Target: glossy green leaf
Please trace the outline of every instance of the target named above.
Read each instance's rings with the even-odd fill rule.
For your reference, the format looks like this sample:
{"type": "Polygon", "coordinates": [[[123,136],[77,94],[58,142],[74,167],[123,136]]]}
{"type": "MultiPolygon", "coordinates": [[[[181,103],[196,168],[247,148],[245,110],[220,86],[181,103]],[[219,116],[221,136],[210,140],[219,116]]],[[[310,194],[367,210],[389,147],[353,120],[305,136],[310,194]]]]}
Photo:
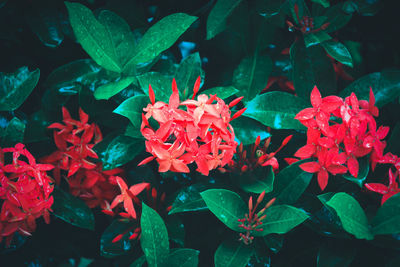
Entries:
{"type": "Polygon", "coordinates": [[[95,91],[94,93],[94,97],[99,100],[102,99],[108,99],[117,94],[121,91],[128,87],[132,82],[136,80],[136,77],[125,77],[117,81],[108,83],[104,85],[99,86],[95,91]]]}
{"type": "Polygon", "coordinates": [[[21,67],[13,73],[0,73],[0,111],[10,111],[15,110],[20,107],[27,98],[31,93],[36,86],[39,80],[40,74],[39,68],[31,72],[30,72],[27,67],[21,67]]]}
{"type": "Polygon", "coordinates": [[[147,105],[150,101],[148,97],[144,95],[138,95],[130,98],[126,100],[117,107],[113,112],[126,117],[129,119],[134,127],[139,129],[142,121],[142,118],[143,108],[147,106],[147,105]]]}
{"type": "Polygon", "coordinates": [[[306,48],[307,47],[308,47],[322,43],[331,39],[333,38],[330,35],[323,31],[317,31],[319,32],[305,34],[303,35],[306,48]]]}
{"type": "Polygon", "coordinates": [[[264,223],[257,228],[264,229],[258,232],[254,231],[253,234],[255,236],[264,236],[271,233],[282,234],[286,233],[305,221],[309,217],[306,212],[300,209],[287,205],[275,205],[277,206],[272,206],[266,210],[266,218],[262,222],[264,223]]]}
{"type": "Polygon", "coordinates": [[[259,122],[253,119],[244,116],[240,116],[240,117],[232,121],[231,124],[233,126],[235,133],[235,138],[239,143],[243,143],[245,145],[253,144],[259,135],[262,141],[272,135],[268,132],[268,128],[259,122]]]}
{"type": "Polygon", "coordinates": [[[93,60],[98,64],[106,69],[117,72],[121,72],[122,66],[117,55],[113,41],[107,28],[95,18],[91,10],[81,4],[77,3],[65,2],[68,10],[71,25],[78,41],[86,52],[90,55],[93,60]]]}
{"type": "Polygon", "coordinates": [[[321,92],[322,95],[330,95],[336,93],[336,76],[331,62],[324,50],[321,46],[313,46],[306,48],[301,39],[299,39],[290,47],[290,56],[293,67],[293,81],[296,93],[297,93],[299,97],[309,100],[312,89],[317,86],[321,92]]]}
{"type": "Polygon", "coordinates": [[[169,215],[176,213],[183,212],[197,211],[206,210],[207,206],[200,193],[208,188],[203,184],[194,184],[189,186],[182,189],[177,195],[172,205],[169,215]]]}
{"type": "Polygon", "coordinates": [[[265,167],[260,167],[253,170],[240,173],[231,173],[231,177],[237,178],[240,188],[247,192],[255,193],[259,194],[264,191],[267,193],[272,192],[275,175],[272,168],[269,166],[265,167]]]}
{"type": "Polygon", "coordinates": [[[329,0],[313,0],[311,1],[317,3],[321,5],[325,8],[329,7],[330,5],[329,0]]]}
{"type": "Polygon", "coordinates": [[[177,249],[171,249],[168,259],[168,266],[175,267],[194,267],[198,266],[198,258],[200,251],[192,249],[184,248],[179,248],[177,249]]]}
{"type": "Polygon", "coordinates": [[[96,150],[99,157],[103,164],[103,170],[110,170],[121,166],[126,163],[130,161],[141,152],[144,147],[141,142],[136,139],[126,136],[118,136],[111,141],[105,150],[101,151],[96,150]]]}
{"type": "Polygon", "coordinates": [[[149,94],[149,86],[150,84],[155,94],[156,101],[160,101],[168,103],[170,95],[172,94],[172,77],[170,77],[158,72],[148,72],[142,75],[138,76],[137,76],[140,86],[144,93],[147,95],[149,94]]]}
{"type": "Polygon", "coordinates": [[[169,252],[169,248],[168,233],[165,225],[162,219],[158,213],[144,203],[142,203],[141,228],[141,238],[140,240],[142,249],[146,257],[149,266],[164,266],[168,258],[169,252]]]}
{"type": "Polygon", "coordinates": [[[133,68],[138,64],[148,62],[152,60],[162,52],[172,46],[176,41],[190,26],[197,18],[183,13],[177,13],[166,16],[162,19],[152,26],[145,34],[136,47],[133,57],[130,59],[124,68],[124,72],[126,72],[133,68]]]}
{"type": "Polygon", "coordinates": [[[190,55],[183,60],[179,65],[174,76],[176,80],[177,86],[183,97],[186,98],[191,97],[193,93],[193,88],[196,80],[200,75],[202,83],[204,83],[204,72],[201,67],[202,64],[200,56],[198,52],[197,52],[190,55]]]}
{"type": "Polygon", "coordinates": [[[25,123],[16,117],[15,117],[11,119],[11,120],[8,124],[4,132],[1,137],[1,147],[9,147],[13,146],[18,143],[22,143],[24,140],[24,135],[26,126],[25,123]]]}
{"type": "Polygon", "coordinates": [[[114,220],[105,230],[102,235],[100,241],[100,252],[103,257],[110,258],[118,256],[127,254],[133,250],[133,247],[138,240],[129,240],[129,237],[132,235],[135,228],[131,222],[116,220],[114,220]],[[121,234],[125,233],[126,232],[120,240],[116,242],[112,242],[114,238],[121,234]]]}
{"type": "Polygon", "coordinates": [[[326,202],[326,206],[327,205],[336,211],[337,214],[340,219],[344,229],[348,232],[352,234],[359,239],[365,239],[370,240],[374,238],[369,228],[368,220],[362,208],[358,202],[351,196],[346,193],[340,192],[336,194],[326,202]]]}
{"type": "Polygon", "coordinates": [[[217,2],[211,11],[207,19],[207,40],[209,40],[224,30],[226,26],[226,21],[229,16],[236,7],[242,1],[240,0],[218,0],[217,2]]]}
{"type": "Polygon", "coordinates": [[[238,219],[242,219],[247,212],[248,214],[248,208],[244,202],[237,193],[228,190],[222,189],[210,189],[205,191],[200,194],[204,200],[209,210],[221,221],[227,226],[234,231],[243,232],[243,228],[239,227],[238,219]]]}
{"type": "Polygon", "coordinates": [[[253,247],[246,245],[242,242],[234,240],[224,241],[224,242],[220,244],[215,253],[214,258],[214,262],[216,267],[243,267],[247,265],[250,259],[254,252],[253,247]]]}
{"type": "Polygon", "coordinates": [[[250,101],[259,93],[266,87],[268,80],[270,74],[273,66],[271,58],[267,55],[256,55],[249,57],[244,58],[239,65],[235,70],[233,76],[233,86],[240,91],[240,95],[244,96],[244,101],[250,101]]]}
{"type": "Polygon", "coordinates": [[[378,210],[377,214],[375,216],[372,221],[372,227],[373,225],[372,232],[375,234],[396,234],[400,233],[400,194],[396,194],[388,199],[378,210]]]}
{"type": "Polygon", "coordinates": [[[134,36],[128,24],[120,17],[116,14],[108,10],[102,10],[98,17],[99,22],[104,25],[106,31],[114,49],[117,61],[120,66],[124,66],[127,62],[129,58],[131,58],[134,52],[134,48],[136,43],[134,36]]]}
{"type": "Polygon", "coordinates": [[[54,202],[52,206],[53,214],[57,217],[72,225],[91,230],[94,230],[95,221],[94,220],[94,216],[91,209],[80,199],[77,198],[57,187],[55,187],[52,194],[54,198],[54,202]]]}
{"type": "Polygon", "coordinates": [[[357,159],[359,163],[359,170],[358,177],[355,177],[350,174],[347,174],[343,175],[344,178],[350,181],[355,183],[363,189],[364,183],[369,173],[370,168],[369,167],[369,159],[368,157],[364,157],[362,158],[357,159]]]}
{"type": "Polygon", "coordinates": [[[307,161],[308,160],[303,160],[292,164],[286,167],[277,174],[274,185],[274,189],[273,193],[276,198],[276,203],[291,204],[295,204],[308,186],[312,178],[313,174],[306,172],[299,168],[299,165],[307,161]]]}
{"type": "Polygon", "coordinates": [[[351,262],[352,262],[356,252],[355,246],[351,244],[346,240],[346,241],[329,240],[329,241],[323,244],[320,248],[318,252],[317,259],[317,267],[345,267],[350,266],[351,262]]]}
{"type": "Polygon", "coordinates": [[[332,40],[331,40],[321,43],[321,44],[328,54],[341,63],[350,67],[353,67],[353,63],[351,55],[349,51],[345,45],[339,42],[332,40]]]}
{"type": "Polygon", "coordinates": [[[375,95],[376,103],[376,107],[381,107],[392,101],[397,98],[400,94],[400,70],[383,70],[385,71],[372,73],[362,77],[349,85],[344,90],[340,92],[339,96],[344,97],[348,97],[353,91],[359,99],[369,100],[369,92],[371,87],[375,95]]]}
{"type": "Polygon", "coordinates": [[[228,86],[224,87],[215,87],[202,91],[201,94],[206,94],[207,96],[216,94],[219,98],[224,99],[225,99],[238,93],[239,91],[239,90],[232,86],[228,86]]]}
{"type": "Polygon", "coordinates": [[[296,120],[294,118],[298,112],[307,107],[306,102],[300,98],[288,93],[275,91],[273,92],[269,92],[257,96],[246,105],[247,109],[243,114],[243,116],[249,117],[258,121],[266,126],[276,129],[295,129],[304,130],[305,128],[296,120]]]}

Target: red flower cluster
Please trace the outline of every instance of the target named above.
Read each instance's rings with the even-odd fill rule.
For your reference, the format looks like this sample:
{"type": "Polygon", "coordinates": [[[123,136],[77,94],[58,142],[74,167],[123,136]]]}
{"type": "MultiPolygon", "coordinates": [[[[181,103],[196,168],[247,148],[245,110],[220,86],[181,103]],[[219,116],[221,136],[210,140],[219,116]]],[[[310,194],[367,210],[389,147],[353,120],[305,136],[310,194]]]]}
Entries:
{"type": "Polygon", "coordinates": [[[84,200],[89,207],[92,208],[99,206],[105,210],[109,206],[109,202],[118,194],[117,185],[114,175],[124,172],[119,168],[103,172],[101,163],[93,163],[90,158],[95,159],[99,158],[93,150],[94,145],[98,143],[102,140],[102,135],[98,126],[94,123],[88,124],[89,117],[81,108],[79,111],[80,121],[72,119],[70,114],[65,107],[62,108],[64,124],[60,123],[53,123],[47,128],[59,130],[54,132],[54,140],[58,150],[42,159],[43,162],[55,165],[54,176],[57,184],[60,184],[61,170],[66,171],[66,179],[69,184],[71,194],[84,200]]]}
{"type": "Polygon", "coordinates": [[[251,195],[248,203],[249,213],[245,214],[245,218],[237,220],[241,223],[238,226],[246,230],[246,234],[240,233],[240,238],[239,240],[243,241],[246,245],[252,242],[255,237],[251,236],[252,231],[263,231],[263,229],[258,227],[263,224],[261,223],[266,217],[265,211],[275,202],[276,198],[271,199],[260,211],[256,213],[257,206],[263,201],[265,194],[264,190],[258,197],[255,205],[253,208],[253,200],[251,195]]]}
{"type": "Polygon", "coordinates": [[[299,166],[305,171],[312,173],[318,173],[318,182],[321,189],[324,190],[328,182],[329,173],[334,174],[343,174],[349,171],[352,176],[358,177],[359,166],[357,158],[371,154],[370,158],[373,169],[382,157],[386,142],[382,141],[389,131],[389,127],[377,127],[374,117],[379,115],[378,109],[375,105],[375,98],[371,88],[369,102],[364,100],[359,101],[354,93],[345,99],[335,96],[330,96],[322,98],[318,89],[315,86],[311,94],[311,100],[312,108],[307,108],[299,112],[295,118],[308,128],[307,133],[307,144],[299,149],[294,156],[304,159],[315,157],[317,161],[304,163],[299,166]]]}
{"type": "Polygon", "coordinates": [[[146,151],[153,154],[138,165],[146,164],[155,158],[159,164],[159,172],[165,172],[169,170],[176,172],[189,172],[188,164],[196,162],[198,171],[204,175],[208,175],[209,171],[225,165],[230,162],[236,150],[237,142],[234,141],[235,136],[230,121],[240,116],[246,109],[240,109],[232,118],[230,108],[237,104],[243,98],[238,98],[234,100],[228,105],[221,99],[214,95],[208,96],[204,94],[200,95],[194,100],[195,96],[199,89],[200,83],[200,76],[196,81],[194,88],[194,93],[192,99],[180,102],[178,89],[174,78],[172,85],[172,93],[168,104],[160,101],[155,102],[155,95],[150,85],[149,88],[149,95],[151,102],[144,110],[146,113],[142,115],[142,119],[141,132],[146,140],[146,151]],[[152,118],[159,123],[159,127],[156,131],[151,127],[148,120],[152,118]],[[187,110],[179,109],[180,106],[185,106],[187,110]]]}
{"type": "Polygon", "coordinates": [[[53,165],[43,164],[37,164],[35,158],[23,145],[19,143],[14,147],[0,149],[0,198],[2,201],[0,219],[0,243],[4,236],[8,247],[15,232],[28,236],[36,229],[36,219],[43,216],[46,223],[50,222],[49,212],[53,203],[53,197],[49,195],[53,192],[53,180],[47,175],[46,171],[53,169],[53,165]],[[9,158],[13,161],[6,164],[5,159],[9,158]],[[6,153],[12,153],[12,157],[8,157],[6,153]]]}

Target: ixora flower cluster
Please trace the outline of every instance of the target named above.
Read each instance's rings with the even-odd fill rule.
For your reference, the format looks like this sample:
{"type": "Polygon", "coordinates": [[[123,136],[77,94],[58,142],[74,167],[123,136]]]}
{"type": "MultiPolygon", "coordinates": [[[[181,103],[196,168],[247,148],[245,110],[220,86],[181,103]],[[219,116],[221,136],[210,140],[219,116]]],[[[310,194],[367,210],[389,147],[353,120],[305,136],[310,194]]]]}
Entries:
{"type": "Polygon", "coordinates": [[[385,163],[392,164],[396,169],[395,175],[389,170],[390,183],[389,187],[377,184],[365,184],[368,189],[387,195],[382,199],[383,203],[390,196],[400,191],[397,187],[396,177],[400,168],[400,161],[398,157],[390,153],[383,155],[386,144],[383,140],[389,132],[389,127],[377,126],[375,119],[379,114],[378,108],[375,105],[375,98],[372,90],[370,88],[369,101],[363,100],[358,100],[354,93],[344,99],[337,96],[329,96],[322,98],[318,89],[315,86],[311,94],[311,100],[312,108],[307,108],[299,112],[295,118],[299,120],[303,125],[307,127],[307,144],[299,149],[294,155],[302,159],[314,158],[318,161],[307,162],[300,165],[300,168],[307,172],[313,173],[317,173],[318,182],[321,189],[324,190],[327,185],[329,174],[343,174],[349,171],[352,176],[357,177],[359,170],[358,158],[370,155],[370,160],[373,171],[377,163],[385,163]]]}
{"type": "Polygon", "coordinates": [[[173,79],[172,86],[172,93],[168,104],[160,101],[156,102],[154,92],[149,85],[149,95],[151,103],[144,109],[145,113],[142,116],[141,132],[146,140],[146,151],[153,154],[138,165],[146,164],[155,158],[159,164],[159,172],[171,171],[188,173],[190,171],[187,165],[194,162],[197,164],[197,171],[204,175],[208,175],[209,171],[224,166],[231,161],[236,150],[237,144],[234,140],[235,137],[233,128],[229,122],[240,116],[246,109],[241,109],[231,117],[231,108],[241,101],[242,97],[235,99],[228,105],[221,99],[214,95],[208,96],[204,94],[199,95],[196,100],[194,99],[200,87],[200,76],[194,86],[192,99],[186,100],[180,103],[178,90],[175,79],[173,79]],[[159,128],[156,130],[151,127],[149,121],[150,117],[159,123],[159,128]],[[186,110],[180,109],[181,106],[185,106],[186,110]]]}
{"type": "Polygon", "coordinates": [[[52,165],[44,164],[38,164],[32,154],[27,150],[23,144],[19,143],[15,147],[7,148],[0,148],[0,198],[2,201],[0,219],[0,242],[4,237],[6,241],[6,246],[9,246],[15,232],[29,237],[36,228],[36,218],[43,217],[46,223],[50,223],[50,217],[49,212],[53,203],[53,198],[51,194],[53,190],[53,180],[48,176],[46,172],[54,168],[52,165]]]}
{"type": "Polygon", "coordinates": [[[53,123],[47,128],[59,130],[54,132],[54,140],[58,150],[40,160],[44,162],[55,166],[53,173],[56,183],[59,184],[61,177],[61,170],[67,172],[65,176],[70,188],[71,194],[84,200],[91,209],[99,205],[103,209],[109,209],[110,203],[118,193],[118,187],[115,175],[120,174],[124,171],[119,168],[106,171],[102,171],[102,164],[93,162],[93,159],[99,158],[93,149],[95,144],[99,143],[102,139],[102,135],[99,127],[95,123],[89,124],[89,117],[81,108],[79,111],[80,120],[73,120],[67,109],[63,106],[62,111],[64,124],[60,123],[53,123]]]}

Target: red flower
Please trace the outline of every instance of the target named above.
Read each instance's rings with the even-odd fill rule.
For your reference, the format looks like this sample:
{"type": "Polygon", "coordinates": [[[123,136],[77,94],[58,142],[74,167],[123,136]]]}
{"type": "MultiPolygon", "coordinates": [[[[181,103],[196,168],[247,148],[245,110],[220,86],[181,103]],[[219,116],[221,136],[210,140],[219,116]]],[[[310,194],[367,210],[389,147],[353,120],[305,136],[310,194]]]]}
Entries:
{"type": "Polygon", "coordinates": [[[372,191],[376,192],[383,195],[381,202],[381,206],[388,199],[394,195],[398,193],[400,193],[400,190],[399,185],[397,181],[399,172],[397,171],[393,174],[392,170],[390,168],[389,171],[389,186],[383,185],[385,184],[375,183],[369,183],[365,184],[365,187],[372,191]]]}

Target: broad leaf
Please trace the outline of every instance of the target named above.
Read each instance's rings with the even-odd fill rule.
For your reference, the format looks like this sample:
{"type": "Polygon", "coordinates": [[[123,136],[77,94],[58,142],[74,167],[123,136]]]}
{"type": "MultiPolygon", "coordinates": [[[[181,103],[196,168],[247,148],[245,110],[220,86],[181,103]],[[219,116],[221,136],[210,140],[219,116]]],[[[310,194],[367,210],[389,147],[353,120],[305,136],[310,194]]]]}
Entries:
{"type": "Polygon", "coordinates": [[[139,129],[142,121],[142,118],[143,108],[147,106],[147,105],[150,101],[148,97],[144,95],[138,95],[130,98],[126,100],[117,107],[113,112],[126,117],[129,119],[134,127],[139,129]]]}
{"type": "Polygon", "coordinates": [[[214,261],[215,267],[229,267],[227,266],[243,267],[247,265],[250,259],[254,252],[253,248],[249,245],[245,245],[243,242],[230,240],[224,242],[220,244],[215,253],[214,257],[214,261]]]}
{"type": "Polygon", "coordinates": [[[108,83],[104,85],[99,86],[95,91],[94,93],[94,97],[99,100],[102,99],[108,99],[117,94],[121,91],[128,87],[132,82],[136,80],[136,77],[125,77],[127,78],[122,78],[117,81],[108,83]]]}
{"type": "Polygon", "coordinates": [[[181,247],[184,247],[185,241],[185,227],[182,221],[180,216],[168,216],[165,221],[165,222],[168,232],[169,239],[181,247]]]}
{"type": "Polygon", "coordinates": [[[169,249],[168,234],[166,227],[162,219],[158,213],[144,203],[142,203],[141,226],[141,240],[140,238],[141,246],[143,251],[146,256],[147,262],[150,266],[164,266],[168,258],[169,253],[169,249]]]}
{"type": "Polygon", "coordinates": [[[253,119],[244,116],[240,116],[240,117],[232,121],[231,124],[233,126],[235,133],[235,139],[240,143],[244,145],[254,144],[255,140],[259,135],[262,141],[272,135],[268,132],[268,128],[259,122],[253,119]]]}
{"type": "Polygon", "coordinates": [[[1,147],[11,147],[18,143],[22,143],[24,140],[24,135],[26,126],[25,123],[16,117],[15,117],[11,119],[11,120],[8,124],[4,132],[1,136],[1,141],[0,143],[1,147]]]}
{"type": "Polygon", "coordinates": [[[234,192],[228,190],[222,189],[210,189],[201,193],[200,193],[210,211],[221,221],[227,226],[234,231],[243,232],[243,228],[240,229],[238,219],[244,218],[245,214],[248,213],[248,209],[246,205],[239,195],[234,192]]]}
{"type": "Polygon", "coordinates": [[[396,234],[400,233],[400,194],[396,194],[388,199],[379,209],[372,221],[372,227],[373,225],[372,232],[375,234],[396,234]]]}
{"type": "Polygon", "coordinates": [[[283,92],[273,91],[275,92],[270,92],[257,96],[246,105],[247,109],[243,114],[244,116],[252,118],[267,126],[277,129],[295,129],[304,130],[305,128],[296,120],[294,118],[298,112],[307,107],[305,101],[291,94],[283,92]]]}
{"type": "Polygon", "coordinates": [[[144,93],[147,95],[149,94],[149,86],[150,84],[155,94],[156,101],[160,101],[168,103],[170,95],[172,94],[172,77],[170,77],[158,72],[148,72],[142,75],[138,76],[137,76],[140,86],[144,93]]]}
{"type": "Polygon", "coordinates": [[[54,198],[54,202],[52,206],[53,214],[57,217],[75,226],[91,230],[94,230],[95,221],[94,220],[94,216],[91,209],[81,200],[62,190],[57,187],[55,187],[52,194],[54,198]]]}
{"type": "Polygon", "coordinates": [[[39,80],[40,74],[39,68],[31,72],[30,72],[27,67],[21,67],[13,73],[0,73],[0,111],[11,111],[15,110],[20,107],[27,98],[31,93],[36,86],[39,80]]]}
{"type": "Polygon", "coordinates": [[[356,238],[361,239],[365,239],[370,240],[374,238],[369,228],[368,220],[363,210],[358,202],[351,196],[346,193],[341,192],[337,193],[331,198],[325,204],[335,210],[337,214],[340,219],[344,229],[349,233],[353,234],[356,238]]]}
{"type": "Polygon", "coordinates": [[[121,72],[122,66],[117,55],[113,41],[107,28],[95,18],[91,10],[81,4],[77,3],[65,2],[69,14],[71,26],[78,41],[86,52],[90,55],[93,60],[98,64],[106,69],[117,72],[121,72]]]}
{"type": "Polygon", "coordinates": [[[239,185],[244,191],[254,193],[260,194],[264,191],[267,193],[271,192],[273,188],[273,184],[275,176],[273,170],[270,165],[266,167],[259,167],[253,170],[241,173],[239,172],[235,173],[231,173],[231,177],[236,180],[239,185]]]}
{"type": "Polygon", "coordinates": [[[235,70],[233,76],[233,86],[238,89],[246,102],[251,100],[266,87],[268,80],[272,67],[272,62],[271,58],[267,55],[259,55],[255,54],[254,56],[244,58],[239,65],[235,70]]]}
{"type": "Polygon", "coordinates": [[[265,213],[266,217],[262,222],[264,223],[257,228],[264,229],[258,232],[254,230],[253,235],[256,236],[264,236],[271,233],[282,234],[286,233],[305,221],[309,217],[306,212],[300,209],[287,205],[277,205],[271,207],[267,209],[265,213]]]}
{"type": "Polygon", "coordinates": [[[202,94],[206,94],[207,96],[216,94],[219,98],[224,99],[225,99],[238,93],[239,91],[239,90],[232,86],[227,86],[225,87],[216,87],[205,90],[200,93],[202,94]]]}
{"type": "Polygon", "coordinates": [[[317,3],[321,5],[325,8],[329,7],[330,5],[329,0],[313,0],[311,1],[317,3]]]}
{"type": "Polygon", "coordinates": [[[293,67],[293,82],[297,95],[305,99],[309,99],[312,90],[316,85],[323,95],[330,95],[336,93],[336,76],[331,62],[324,50],[321,46],[313,46],[306,48],[301,39],[293,44],[290,49],[290,56],[293,67]]]}
{"type": "Polygon", "coordinates": [[[306,172],[299,168],[299,165],[307,161],[308,160],[303,160],[292,164],[280,171],[276,177],[274,185],[274,189],[273,193],[276,198],[276,203],[291,204],[295,204],[308,186],[312,178],[313,174],[306,172]]]}
{"type": "Polygon", "coordinates": [[[181,189],[177,195],[172,205],[169,215],[176,213],[183,212],[206,210],[207,206],[202,197],[199,193],[207,189],[206,185],[200,184],[194,184],[192,185],[181,189]]]}
{"type": "Polygon", "coordinates": [[[348,97],[353,91],[359,99],[369,100],[369,92],[371,87],[375,95],[376,101],[376,106],[381,107],[392,101],[397,98],[400,94],[400,70],[383,70],[385,71],[372,73],[365,76],[355,81],[348,86],[342,91],[340,92],[339,96],[344,97],[348,97]]]}
{"type": "Polygon", "coordinates": [[[190,55],[183,60],[179,65],[174,76],[176,80],[177,86],[183,97],[186,98],[191,97],[193,93],[193,88],[196,80],[200,75],[202,83],[204,82],[204,72],[201,67],[201,60],[200,56],[198,52],[197,52],[190,55]]]}
{"type": "Polygon", "coordinates": [[[207,40],[209,40],[224,30],[226,26],[226,21],[229,16],[235,8],[241,1],[242,0],[218,0],[217,2],[211,11],[207,19],[207,40]]]}
{"type": "Polygon", "coordinates": [[[176,13],[165,17],[152,26],[145,34],[136,47],[133,57],[129,61],[124,68],[124,72],[128,72],[138,64],[148,62],[152,60],[162,52],[172,46],[176,41],[189,27],[197,18],[183,13],[176,13]]]}
{"type": "Polygon", "coordinates": [[[326,32],[331,33],[329,32],[334,32],[345,26],[350,20],[352,17],[352,15],[347,13],[343,10],[344,2],[337,4],[325,10],[327,11],[323,14],[327,19],[325,20],[330,23],[329,24],[325,31],[326,32]]]}
{"type": "Polygon", "coordinates": [[[194,267],[198,266],[198,257],[200,252],[197,250],[185,248],[181,248],[177,249],[172,249],[170,252],[168,259],[168,266],[175,267],[194,267]]]}
{"type": "Polygon", "coordinates": [[[308,47],[322,43],[331,39],[333,38],[330,35],[323,31],[319,31],[319,32],[312,33],[308,33],[303,35],[306,48],[307,47],[308,47]]]}
{"type": "Polygon", "coordinates": [[[321,43],[322,46],[328,54],[341,63],[350,67],[353,67],[353,61],[351,55],[349,51],[345,45],[339,42],[331,40],[321,43]]]}
{"type": "Polygon", "coordinates": [[[118,136],[111,141],[105,150],[100,151],[96,149],[98,155],[103,164],[103,170],[110,170],[121,166],[126,163],[130,161],[142,151],[141,146],[142,148],[142,143],[136,139],[126,136],[118,136]]]}
{"type": "Polygon", "coordinates": [[[359,176],[355,177],[350,174],[347,174],[343,175],[344,178],[350,181],[355,183],[363,189],[364,183],[369,173],[370,168],[369,167],[369,159],[368,157],[364,157],[362,158],[357,159],[359,163],[359,170],[358,175],[359,176]]]}
{"type": "Polygon", "coordinates": [[[100,240],[100,252],[103,257],[110,258],[126,254],[132,251],[134,245],[137,241],[137,239],[133,240],[129,240],[129,238],[133,233],[135,229],[132,224],[132,222],[126,222],[118,220],[114,220],[106,229],[103,233],[100,240]],[[116,242],[112,242],[114,238],[123,233],[125,233],[121,239],[116,242]]]}

